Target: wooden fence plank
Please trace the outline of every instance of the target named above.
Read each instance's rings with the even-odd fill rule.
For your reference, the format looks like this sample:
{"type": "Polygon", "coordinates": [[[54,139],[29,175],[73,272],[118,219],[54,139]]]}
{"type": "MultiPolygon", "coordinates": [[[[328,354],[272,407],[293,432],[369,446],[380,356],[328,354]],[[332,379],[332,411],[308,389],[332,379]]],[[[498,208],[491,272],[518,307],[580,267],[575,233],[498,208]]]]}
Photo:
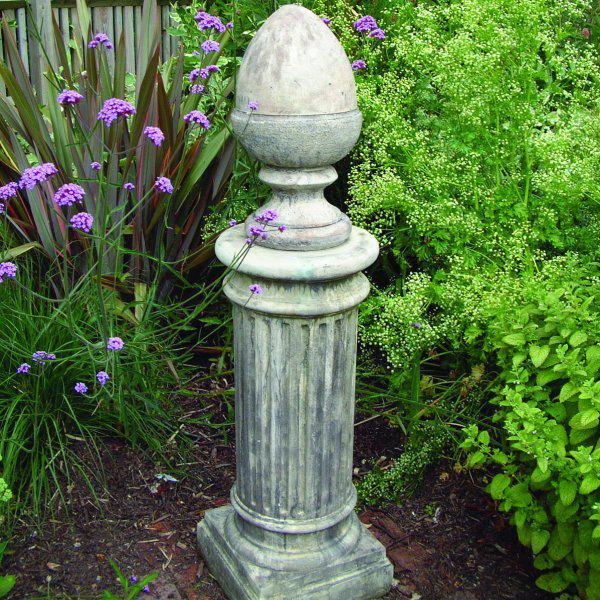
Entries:
{"type": "MultiPolygon", "coordinates": [[[[0,0],[0,14],[5,16],[9,20],[16,20],[15,38],[18,44],[20,54],[34,86],[38,91],[42,100],[45,86],[44,74],[48,66],[45,52],[54,65],[56,60],[51,18],[52,10],[56,17],[67,49],[74,30],[79,30],[78,18],[74,0],[0,0]],[[40,32],[45,54],[36,38],[35,29],[40,32]]],[[[143,0],[87,0],[92,16],[93,33],[105,32],[116,47],[122,31],[125,37],[125,62],[127,72],[136,73],[136,50],[141,33],[143,0]]],[[[178,40],[169,35],[167,30],[170,25],[170,0],[155,0],[159,8],[161,24],[162,59],[167,61],[177,48],[178,40]]],[[[110,69],[114,68],[114,52],[107,52],[110,69]]],[[[0,58],[5,58],[1,36],[0,38],[0,58]]],[[[179,5],[189,4],[191,0],[178,0],[179,5]]]]}

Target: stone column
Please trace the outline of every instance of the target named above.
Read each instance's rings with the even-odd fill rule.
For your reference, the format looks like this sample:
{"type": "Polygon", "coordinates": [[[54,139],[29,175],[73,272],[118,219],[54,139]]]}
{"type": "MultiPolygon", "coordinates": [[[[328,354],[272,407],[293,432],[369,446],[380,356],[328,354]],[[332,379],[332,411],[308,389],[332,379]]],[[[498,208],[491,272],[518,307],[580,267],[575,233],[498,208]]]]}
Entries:
{"type": "Polygon", "coordinates": [[[356,492],[352,482],[352,460],[358,304],[369,294],[369,283],[361,271],[373,263],[378,254],[378,243],[368,232],[352,226],[347,216],[327,202],[322,191],[338,177],[332,165],[349,153],[360,135],[362,119],[357,107],[353,72],[339,41],[315,14],[297,5],[285,5],[268,19],[249,46],[238,75],[236,106],[231,118],[235,133],[248,152],[264,164],[259,177],[274,190],[271,199],[245,222],[221,234],[216,249],[220,261],[234,267],[223,288],[233,305],[236,397],[237,479],[231,493],[231,505],[208,511],[197,529],[200,548],[213,574],[231,599],[368,599],[384,595],[392,583],[392,568],[380,543],[362,526],[355,513],[356,492]],[[251,294],[249,285],[260,284],[262,294],[251,294]],[[272,218],[265,226],[264,211],[272,218]]]}

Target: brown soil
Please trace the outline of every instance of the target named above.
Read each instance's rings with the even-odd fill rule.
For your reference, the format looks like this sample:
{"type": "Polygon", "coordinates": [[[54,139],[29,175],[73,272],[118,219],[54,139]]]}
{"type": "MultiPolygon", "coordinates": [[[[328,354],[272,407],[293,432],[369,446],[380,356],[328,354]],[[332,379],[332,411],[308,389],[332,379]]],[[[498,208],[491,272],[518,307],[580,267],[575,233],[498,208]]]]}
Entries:
{"type": "MultiPolygon", "coordinates": [[[[6,557],[2,569],[17,576],[17,584],[9,598],[95,598],[106,588],[118,594],[119,586],[109,560],[113,560],[127,577],[158,573],[146,598],[202,600],[217,600],[225,598],[198,555],[195,540],[195,526],[206,509],[226,503],[235,473],[232,429],[195,426],[187,432],[197,441],[189,458],[166,467],[116,441],[101,449],[107,489],[99,494],[98,504],[84,483],[76,480],[66,492],[67,503],[55,502],[53,514],[40,529],[25,521],[19,523],[12,541],[12,553],[6,557]],[[156,490],[156,473],[174,473],[178,483],[160,483],[156,490]]],[[[504,517],[500,515],[478,482],[457,474],[449,467],[442,466],[429,473],[415,495],[403,505],[362,511],[360,518],[386,547],[395,568],[396,584],[386,599],[436,600],[541,599],[550,597],[534,587],[535,574],[527,551],[521,547],[504,517]]],[[[364,461],[383,456],[398,456],[401,439],[398,430],[389,428],[381,417],[356,427],[355,466],[364,470],[364,461]]],[[[185,408],[197,418],[204,412],[226,415],[225,407],[217,400],[203,409],[196,398],[187,399],[185,408]]]]}

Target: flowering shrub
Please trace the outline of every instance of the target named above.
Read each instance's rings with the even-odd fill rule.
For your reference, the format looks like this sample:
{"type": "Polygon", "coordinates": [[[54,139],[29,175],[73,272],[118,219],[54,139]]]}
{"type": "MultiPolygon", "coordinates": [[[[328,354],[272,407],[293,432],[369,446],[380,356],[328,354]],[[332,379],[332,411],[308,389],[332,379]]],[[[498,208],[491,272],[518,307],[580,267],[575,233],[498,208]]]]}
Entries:
{"type": "Polygon", "coordinates": [[[15,239],[40,245],[48,256],[49,274],[61,295],[68,294],[68,287],[94,267],[108,286],[110,280],[119,281],[118,291],[131,293],[136,282],[150,283],[158,272],[161,291],[171,288],[174,279],[205,263],[212,255],[211,243],[203,239],[202,221],[207,208],[223,199],[231,171],[233,142],[225,120],[232,85],[229,77],[221,77],[219,62],[227,64],[228,28],[217,26],[219,49],[206,53],[182,52],[160,66],[160,19],[155,2],[145,2],[138,49],[139,65],[134,87],[125,71],[125,39],[113,42],[100,32],[92,33],[90,13],[85,5],[79,7],[81,28],[76,28],[70,47],[65,46],[59,29],[53,42],[62,68],[50,71],[47,86],[48,105],[42,114],[38,110],[37,90],[33,89],[20,58],[12,31],[5,23],[3,33],[9,64],[0,64],[0,73],[10,98],[0,95],[0,146],[0,213],[11,226],[15,239]],[[202,83],[202,93],[191,89],[191,82],[184,74],[184,66],[192,62],[202,83]],[[63,260],[69,263],[70,275],[67,281],[60,273],[63,260]],[[107,54],[114,54],[114,73],[109,72],[107,54]]]}
{"type": "Polygon", "coordinates": [[[114,42],[100,32],[92,32],[88,7],[78,3],[79,28],[68,48],[57,30],[55,45],[62,67],[49,73],[48,105],[39,110],[37,96],[28,79],[10,29],[3,24],[3,40],[10,64],[0,63],[0,72],[11,100],[0,95],[0,316],[0,452],[4,457],[3,476],[23,506],[28,499],[40,509],[53,490],[61,490],[73,464],[78,465],[92,483],[102,470],[94,463],[95,445],[105,436],[121,436],[133,443],[164,451],[165,441],[178,426],[165,410],[172,396],[187,379],[191,346],[196,342],[203,312],[219,293],[219,278],[191,283],[182,276],[212,257],[211,243],[204,243],[201,224],[206,206],[221,201],[230,175],[233,143],[224,120],[231,83],[221,77],[218,63],[228,44],[227,35],[219,37],[221,55],[199,56],[182,53],[159,66],[159,17],[154,0],[144,2],[136,78],[124,74],[124,38],[114,42]],[[192,60],[204,85],[204,94],[193,93],[183,66],[192,60]],[[67,440],[83,440],[91,456],[86,467],[67,440]],[[108,70],[107,53],[114,54],[114,73],[108,70]]]}

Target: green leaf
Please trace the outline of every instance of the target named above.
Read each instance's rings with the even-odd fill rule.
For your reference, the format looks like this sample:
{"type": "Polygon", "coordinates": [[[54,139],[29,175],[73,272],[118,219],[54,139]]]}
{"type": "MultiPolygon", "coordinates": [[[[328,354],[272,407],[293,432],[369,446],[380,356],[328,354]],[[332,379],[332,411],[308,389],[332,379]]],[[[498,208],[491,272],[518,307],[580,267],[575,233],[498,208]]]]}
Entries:
{"type": "Polygon", "coordinates": [[[582,430],[596,428],[599,422],[599,411],[593,408],[576,413],[570,420],[569,424],[573,429],[582,430]]]}
{"type": "Polygon", "coordinates": [[[14,586],[15,584],[15,577],[11,575],[5,576],[0,576],[0,598],[7,596],[14,586]]]}
{"type": "Polygon", "coordinates": [[[583,480],[579,490],[581,494],[589,494],[596,490],[600,485],[600,479],[593,473],[589,473],[583,480]]]}
{"type": "Polygon", "coordinates": [[[478,441],[485,445],[486,446],[488,446],[490,442],[490,436],[488,432],[489,431],[484,430],[479,433],[478,437],[478,441]]]}
{"type": "Polygon", "coordinates": [[[2,256],[3,260],[13,259],[31,250],[36,249],[44,249],[38,242],[30,242],[7,250],[2,256]]]}
{"type": "Polygon", "coordinates": [[[552,593],[559,593],[565,590],[569,584],[562,576],[559,572],[550,573],[544,574],[537,578],[536,585],[543,590],[552,593]]]}
{"type": "Polygon", "coordinates": [[[587,334],[581,331],[577,331],[570,336],[569,340],[569,344],[572,346],[576,347],[587,341],[588,337],[587,334]]]}
{"type": "Polygon", "coordinates": [[[542,346],[532,345],[529,348],[529,354],[532,362],[536,368],[539,368],[544,362],[548,356],[550,351],[550,347],[546,345],[542,346]]]}
{"type": "Polygon", "coordinates": [[[579,391],[580,387],[571,380],[563,385],[560,392],[559,397],[560,402],[565,402],[576,393],[579,391]]]}
{"type": "Polygon", "coordinates": [[[550,538],[550,532],[546,530],[533,530],[531,537],[531,548],[534,554],[538,554],[547,544],[550,538]]]}
{"type": "Polygon", "coordinates": [[[545,370],[538,372],[536,376],[536,381],[537,385],[542,387],[555,380],[561,378],[561,374],[556,372],[552,369],[545,369],[545,370]]]}
{"type": "Polygon", "coordinates": [[[594,529],[592,533],[592,539],[595,541],[599,541],[600,539],[600,524],[598,524],[594,529]]]}
{"type": "Polygon", "coordinates": [[[588,366],[588,370],[592,375],[596,373],[600,368],[600,346],[596,345],[589,347],[586,351],[586,358],[588,366]]]}
{"type": "Polygon", "coordinates": [[[571,504],[574,500],[576,496],[577,492],[577,484],[571,480],[561,479],[559,485],[559,496],[561,501],[563,505],[567,506],[571,504]]]}
{"type": "Polygon", "coordinates": [[[497,500],[503,497],[503,492],[508,486],[511,482],[511,478],[506,474],[500,473],[495,476],[492,481],[490,485],[490,493],[492,497],[497,500]]]}
{"type": "Polygon", "coordinates": [[[503,337],[502,340],[505,344],[513,346],[523,346],[526,341],[525,337],[523,333],[514,333],[503,337]]]}

